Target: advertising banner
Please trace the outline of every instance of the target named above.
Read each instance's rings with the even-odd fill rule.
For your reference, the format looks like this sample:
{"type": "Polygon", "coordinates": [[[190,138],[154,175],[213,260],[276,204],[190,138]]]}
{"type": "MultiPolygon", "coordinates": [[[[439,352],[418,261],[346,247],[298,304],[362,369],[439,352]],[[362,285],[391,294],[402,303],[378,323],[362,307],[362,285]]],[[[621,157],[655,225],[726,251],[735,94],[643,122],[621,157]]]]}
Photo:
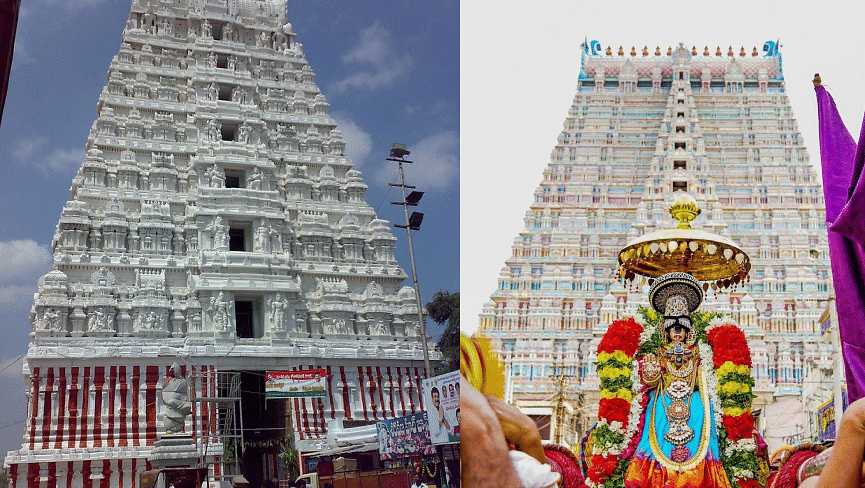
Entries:
{"type": "Polygon", "coordinates": [[[428,415],[430,438],[433,444],[460,443],[459,426],[460,411],[459,388],[459,371],[455,371],[424,380],[422,384],[424,397],[424,406],[428,415]]]}
{"type": "MultiPolygon", "coordinates": [[[[834,396],[834,392],[829,400],[824,403],[817,409],[818,429],[818,438],[821,442],[834,440],[836,436],[836,429],[834,396]]],[[[846,388],[842,389],[844,410],[848,405],[848,398],[846,388]]]]}
{"type": "Polygon", "coordinates": [[[818,427],[818,437],[821,442],[828,440],[834,440],[835,436],[834,401],[834,394],[832,398],[817,409],[818,427]]]}
{"type": "Polygon", "coordinates": [[[284,371],[270,371],[266,372],[265,394],[265,399],[288,398],[325,397],[327,392],[326,373],[325,369],[314,369],[312,370],[284,371]]]}
{"type": "Polygon", "coordinates": [[[832,323],[830,313],[829,315],[828,311],[819,319],[820,327],[821,338],[825,340],[832,329],[832,323]]]}
{"type": "Polygon", "coordinates": [[[426,411],[403,417],[381,421],[377,423],[377,429],[380,459],[385,460],[406,457],[435,454],[435,448],[430,442],[426,411]]]}

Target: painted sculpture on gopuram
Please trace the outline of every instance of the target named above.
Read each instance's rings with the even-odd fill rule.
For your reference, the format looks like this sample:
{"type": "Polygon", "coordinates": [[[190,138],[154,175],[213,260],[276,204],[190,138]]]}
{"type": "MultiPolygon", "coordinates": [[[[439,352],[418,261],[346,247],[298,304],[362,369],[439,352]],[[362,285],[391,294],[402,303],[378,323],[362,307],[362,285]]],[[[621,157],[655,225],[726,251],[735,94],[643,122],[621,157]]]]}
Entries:
{"type": "Polygon", "coordinates": [[[690,222],[701,213],[693,198],[681,193],[669,211],[679,222],[678,228],[655,231],[633,240],[619,253],[619,273],[626,283],[643,282],[650,287],[649,298],[652,309],[641,309],[637,316],[614,321],[600,341],[597,363],[601,386],[598,422],[584,443],[583,459],[588,487],[743,488],[765,487],[768,468],[765,457],[766,446],[755,429],[751,409],[752,395],[751,356],[744,332],[726,316],[698,311],[705,294],[743,285],[751,268],[748,256],[728,238],[691,228],[690,222]]]}

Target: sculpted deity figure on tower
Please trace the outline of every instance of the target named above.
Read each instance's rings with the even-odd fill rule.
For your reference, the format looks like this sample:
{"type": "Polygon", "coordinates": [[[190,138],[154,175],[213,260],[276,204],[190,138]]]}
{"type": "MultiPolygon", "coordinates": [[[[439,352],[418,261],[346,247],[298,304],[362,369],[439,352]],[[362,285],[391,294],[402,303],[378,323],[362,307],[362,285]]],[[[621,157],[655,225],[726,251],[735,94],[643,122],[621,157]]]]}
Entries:
{"type": "Polygon", "coordinates": [[[172,366],[163,382],[162,395],[162,399],[165,406],[164,425],[166,434],[184,433],[185,418],[191,413],[191,404],[189,397],[187,381],[183,376],[180,366],[175,361],[172,366]]]}
{"type": "Polygon", "coordinates": [[[279,332],[283,332],[285,329],[285,312],[288,308],[288,302],[283,298],[281,293],[277,293],[271,300],[270,304],[271,308],[271,316],[272,330],[279,332]]]}

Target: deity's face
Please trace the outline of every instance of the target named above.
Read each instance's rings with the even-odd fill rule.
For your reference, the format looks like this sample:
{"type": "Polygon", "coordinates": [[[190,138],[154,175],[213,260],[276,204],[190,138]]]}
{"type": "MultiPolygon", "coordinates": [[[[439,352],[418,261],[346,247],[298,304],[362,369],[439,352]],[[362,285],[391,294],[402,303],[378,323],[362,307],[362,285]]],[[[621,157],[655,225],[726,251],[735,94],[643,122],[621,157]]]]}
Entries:
{"type": "Polygon", "coordinates": [[[678,342],[684,342],[687,337],[688,331],[684,326],[678,324],[668,329],[668,338],[671,343],[678,342]]]}

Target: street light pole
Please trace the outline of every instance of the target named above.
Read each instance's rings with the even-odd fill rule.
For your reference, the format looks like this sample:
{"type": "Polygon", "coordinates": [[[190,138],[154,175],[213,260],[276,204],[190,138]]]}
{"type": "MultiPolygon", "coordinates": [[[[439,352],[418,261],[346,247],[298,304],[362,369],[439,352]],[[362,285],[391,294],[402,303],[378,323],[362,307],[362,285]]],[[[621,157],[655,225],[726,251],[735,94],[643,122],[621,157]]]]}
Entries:
{"type": "Polygon", "coordinates": [[[412,201],[407,200],[406,188],[414,189],[415,187],[405,183],[403,167],[403,163],[413,163],[403,158],[410,153],[402,144],[395,143],[392,148],[388,160],[398,164],[399,178],[399,184],[389,183],[390,186],[397,186],[401,188],[402,202],[391,202],[403,206],[405,225],[394,224],[395,227],[405,228],[407,236],[413,282],[416,298],[416,302],[424,359],[426,378],[432,378],[428,349],[425,322],[419,289],[411,233],[412,229],[418,230],[423,214],[413,213],[410,220],[408,212],[408,206],[416,206],[423,192],[412,192],[412,196],[418,194],[412,201]],[[415,215],[420,215],[421,219],[414,219],[415,215]]]}

